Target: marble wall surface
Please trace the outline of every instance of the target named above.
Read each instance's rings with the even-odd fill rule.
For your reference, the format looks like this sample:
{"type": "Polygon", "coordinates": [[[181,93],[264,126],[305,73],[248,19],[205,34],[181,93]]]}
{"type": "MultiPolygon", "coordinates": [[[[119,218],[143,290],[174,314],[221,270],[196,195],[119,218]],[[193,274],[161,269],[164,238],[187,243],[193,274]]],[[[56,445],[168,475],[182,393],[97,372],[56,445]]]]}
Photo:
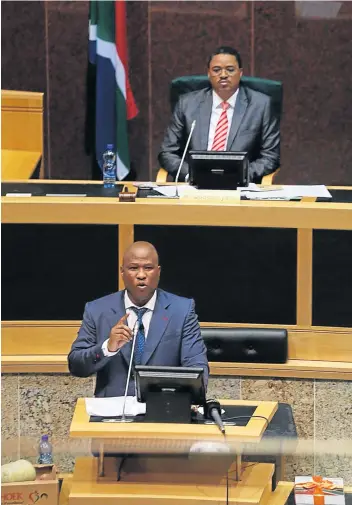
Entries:
{"type": "MultiPolygon", "coordinates": [[[[352,142],[350,133],[352,125],[351,74],[352,54],[351,34],[352,22],[351,2],[239,1],[208,2],[196,1],[128,1],[127,6],[128,40],[130,61],[130,80],[140,112],[129,124],[131,160],[139,179],[153,179],[157,170],[157,154],[170,113],[168,94],[170,80],[180,75],[204,72],[207,56],[219,44],[229,44],[238,47],[243,57],[245,73],[283,81],[284,95],[282,130],[282,158],[279,182],[298,183],[352,184],[352,142]]],[[[47,178],[90,178],[92,174],[90,157],[86,154],[84,140],[86,105],[86,92],[88,1],[40,1],[36,2],[11,0],[2,3],[2,88],[7,89],[25,89],[45,92],[45,169],[47,178]]]]}
{"type": "MultiPolygon", "coordinates": [[[[2,463],[24,457],[35,461],[37,454],[37,448],[41,434],[48,433],[53,443],[54,458],[60,472],[71,472],[77,455],[89,454],[89,443],[69,440],[68,435],[74,407],[77,397],[93,396],[94,378],[83,379],[71,377],[67,374],[3,374],[2,382],[2,463]]],[[[352,440],[352,382],[266,378],[211,377],[207,396],[228,399],[261,400],[271,400],[291,404],[299,438],[317,442],[321,440],[331,441],[345,439],[352,440]]],[[[343,477],[347,485],[352,485],[352,456],[313,453],[287,456],[285,467],[285,480],[293,480],[295,475],[305,475],[320,474],[343,477]]]]}

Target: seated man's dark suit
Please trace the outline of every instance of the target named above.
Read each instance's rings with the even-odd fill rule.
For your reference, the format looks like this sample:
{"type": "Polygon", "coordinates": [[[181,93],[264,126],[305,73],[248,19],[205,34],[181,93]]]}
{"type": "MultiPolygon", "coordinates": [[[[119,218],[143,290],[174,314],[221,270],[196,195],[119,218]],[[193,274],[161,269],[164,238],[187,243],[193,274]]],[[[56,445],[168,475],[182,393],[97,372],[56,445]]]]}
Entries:
{"type": "MultiPolygon", "coordinates": [[[[279,167],[280,159],[280,141],[279,120],[272,114],[269,96],[240,85],[236,101],[226,149],[228,151],[249,151],[249,168],[250,182],[260,182],[263,176],[275,171],[279,167]]],[[[181,95],[179,100],[175,107],[173,116],[164,138],[158,158],[160,165],[175,177],[192,123],[196,119],[196,125],[189,146],[189,150],[207,150],[210,120],[212,111],[212,88],[208,88],[181,95]]],[[[186,156],[181,172],[179,180],[184,180],[189,170],[186,156]]]]}
{"type": "MultiPolygon", "coordinates": [[[[113,356],[104,356],[102,349],[102,344],[109,336],[111,328],[127,313],[124,304],[124,291],[120,291],[86,304],[81,328],[68,356],[69,369],[72,374],[79,377],[87,377],[97,372],[95,396],[102,397],[120,396],[124,395],[129,362],[131,354],[131,342],[126,344],[113,356]]],[[[149,328],[142,357],[141,364],[146,365],[200,367],[204,368],[205,384],[208,378],[208,364],[205,345],[201,336],[198,320],[194,310],[194,301],[158,289],[156,302],[149,328]]],[[[134,382],[132,379],[128,393],[135,396],[134,382]]]]}

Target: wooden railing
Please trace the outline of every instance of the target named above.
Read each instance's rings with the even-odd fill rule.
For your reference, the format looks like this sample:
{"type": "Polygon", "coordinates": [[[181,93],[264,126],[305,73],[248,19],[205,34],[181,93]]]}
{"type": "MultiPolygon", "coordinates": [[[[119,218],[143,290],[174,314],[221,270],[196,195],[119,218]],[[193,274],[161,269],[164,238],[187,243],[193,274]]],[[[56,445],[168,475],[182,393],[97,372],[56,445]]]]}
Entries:
{"type": "MultiPolygon", "coordinates": [[[[350,329],[337,328],[317,327],[305,330],[292,327],[288,327],[289,339],[288,360],[286,364],[240,363],[210,363],[211,375],[224,376],[264,376],[342,380],[352,380],[352,370],[351,333],[350,329]],[[333,340],[335,346],[330,346],[333,340]]],[[[63,373],[68,372],[67,357],[72,343],[76,337],[81,321],[3,321],[2,326],[2,373],[47,373],[52,372],[63,373]]],[[[242,325],[226,323],[201,323],[201,326],[218,326],[239,327],[242,325]]],[[[257,325],[246,324],[250,327],[257,325]]],[[[267,327],[275,327],[274,324],[267,327]]]]}

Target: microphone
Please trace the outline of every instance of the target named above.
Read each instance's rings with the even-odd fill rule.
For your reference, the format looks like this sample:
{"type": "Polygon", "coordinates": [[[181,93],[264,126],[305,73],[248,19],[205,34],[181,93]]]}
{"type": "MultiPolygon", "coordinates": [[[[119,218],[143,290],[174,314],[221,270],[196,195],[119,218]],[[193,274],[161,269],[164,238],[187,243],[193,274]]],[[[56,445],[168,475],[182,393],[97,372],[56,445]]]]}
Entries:
{"type": "Polygon", "coordinates": [[[178,181],[180,173],[184,160],[193,132],[194,129],[196,124],[196,120],[195,119],[192,123],[190,133],[189,133],[185,148],[184,149],[182,157],[177,171],[175,179],[176,191],[176,197],[179,198],[178,189],[178,181]]]}
{"type": "Polygon", "coordinates": [[[222,421],[221,416],[221,408],[220,403],[216,400],[207,400],[205,404],[204,405],[204,416],[206,419],[210,419],[214,421],[214,422],[219,428],[222,433],[225,434],[225,428],[222,421]]]}
{"type": "Polygon", "coordinates": [[[136,338],[139,329],[138,318],[133,329],[133,336],[131,354],[130,358],[128,371],[126,383],[122,413],[121,419],[120,419],[116,422],[131,422],[134,420],[130,418],[127,419],[125,416],[125,412],[126,404],[128,389],[130,381],[131,372],[133,360],[136,338]]]}

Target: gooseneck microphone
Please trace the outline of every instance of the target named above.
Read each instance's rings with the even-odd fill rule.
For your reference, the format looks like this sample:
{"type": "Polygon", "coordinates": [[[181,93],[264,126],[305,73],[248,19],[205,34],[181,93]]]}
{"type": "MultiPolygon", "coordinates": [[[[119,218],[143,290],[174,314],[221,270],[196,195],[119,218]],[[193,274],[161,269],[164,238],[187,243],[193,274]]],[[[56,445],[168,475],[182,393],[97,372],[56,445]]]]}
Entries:
{"type": "Polygon", "coordinates": [[[182,157],[177,171],[175,179],[176,191],[176,195],[177,199],[179,197],[178,190],[178,181],[185,156],[187,152],[188,147],[196,124],[196,120],[195,119],[192,123],[190,133],[189,133],[185,148],[184,149],[182,157]]]}
{"type": "Polygon", "coordinates": [[[117,420],[117,422],[131,422],[134,420],[133,419],[125,417],[125,412],[126,404],[128,389],[130,381],[131,372],[133,360],[135,346],[137,333],[138,333],[139,327],[138,318],[133,329],[133,336],[131,354],[129,362],[129,365],[125,389],[123,406],[121,419],[117,420]]]}
{"type": "Polygon", "coordinates": [[[225,428],[221,418],[221,408],[220,403],[216,400],[214,400],[210,399],[212,400],[207,400],[205,404],[204,405],[204,416],[206,419],[210,419],[214,421],[214,422],[219,428],[222,433],[225,434],[225,428]]]}

